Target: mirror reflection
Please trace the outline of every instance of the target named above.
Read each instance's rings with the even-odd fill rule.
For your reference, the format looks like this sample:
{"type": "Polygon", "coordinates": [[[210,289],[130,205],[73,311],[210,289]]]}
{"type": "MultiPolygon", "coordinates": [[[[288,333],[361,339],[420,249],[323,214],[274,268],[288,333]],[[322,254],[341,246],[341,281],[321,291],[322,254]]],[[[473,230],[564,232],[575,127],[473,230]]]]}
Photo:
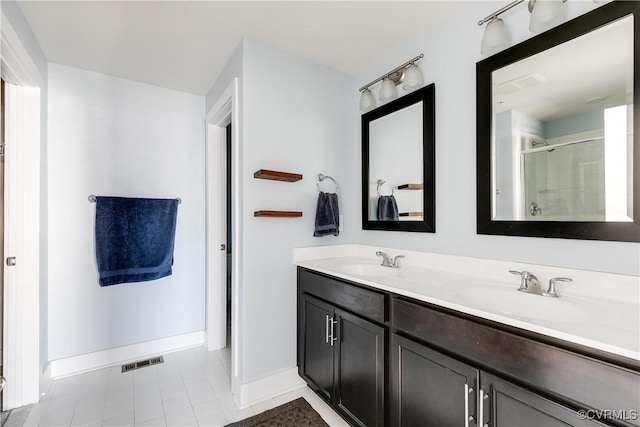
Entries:
{"type": "Polygon", "coordinates": [[[372,121],[369,124],[369,142],[370,146],[369,167],[369,191],[368,216],[370,221],[422,221],[424,216],[422,211],[423,201],[422,181],[423,173],[422,157],[423,133],[422,120],[424,105],[422,101],[372,121]]]}
{"type": "Polygon", "coordinates": [[[579,37],[496,70],[491,75],[492,107],[492,219],[511,221],[600,221],[633,222],[633,129],[634,39],[633,16],[630,15],[579,37]]]}

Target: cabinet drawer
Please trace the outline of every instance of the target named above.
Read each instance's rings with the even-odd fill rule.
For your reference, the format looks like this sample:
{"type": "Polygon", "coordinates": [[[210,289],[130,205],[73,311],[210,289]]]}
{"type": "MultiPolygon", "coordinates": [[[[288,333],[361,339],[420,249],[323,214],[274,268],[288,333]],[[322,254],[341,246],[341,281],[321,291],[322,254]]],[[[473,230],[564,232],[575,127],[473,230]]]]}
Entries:
{"type": "MultiPolygon", "coordinates": [[[[506,331],[401,299],[393,299],[391,305],[391,326],[401,332],[471,361],[492,371],[509,377],[563,400],[583,407],[601,409],[640,410],[640,372],[617,366],[506,331]]],[[[633,420],[631,425],[638,425],[638,420],[633,420]]]]}
{"type": "Polygon", "coordinates": [[[302,268],[298,268],[298,284],[301,292],[314,295],[337,306],[380,323],[384,323],[387,319],[385,307],[388,305],[388,296],[383,293],[378,292],[358,286],[350,284],[311,272],[302,268]]]}

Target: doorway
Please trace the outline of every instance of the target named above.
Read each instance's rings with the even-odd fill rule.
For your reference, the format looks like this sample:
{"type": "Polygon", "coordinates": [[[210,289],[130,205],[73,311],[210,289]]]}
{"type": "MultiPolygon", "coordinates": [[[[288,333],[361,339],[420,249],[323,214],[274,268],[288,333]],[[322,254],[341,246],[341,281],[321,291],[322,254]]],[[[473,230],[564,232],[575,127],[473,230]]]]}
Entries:
{"type": "Polygon", "coordinates": [[[239,195],[242,187],[241,141],[240,134],[241,121],[239,111],[239,80],[235,77],[207,114],[206,163],[207,233],[206,242],[207,254],[206,277],[206,338],[208,351],[227,348],[223,355],[228,360],[222,360],[230,374],[233,394],[239,393],[241,370],[239,354],[242,354],[240,311],[240,295],[242,295],[242,199],[239,195]]]}
{"type": "Polygon", "coordinates": [[[0,76],[4,82],[1,99],[5,102],[2,116],[5,147],[3,184],[4,188],[3,230],[4,252],[2,262],[4,288],[2,294],[2,372],[8,383],[2,393],[2,410],[8,410],[37,402],[40,396],[39,390],[44,356],[40,351],[41,313],[40,291],[46,289],[46,278],[41,276],[41,218],[46,199],[41,193],[41,148],[44,144],[40,131],[42,120],[40,88],[46,83],[39,67],[34,61],[4,11],[0,10],[2,21],[0,28],[0,38],[2,45],[0,52],[0,76]]]}

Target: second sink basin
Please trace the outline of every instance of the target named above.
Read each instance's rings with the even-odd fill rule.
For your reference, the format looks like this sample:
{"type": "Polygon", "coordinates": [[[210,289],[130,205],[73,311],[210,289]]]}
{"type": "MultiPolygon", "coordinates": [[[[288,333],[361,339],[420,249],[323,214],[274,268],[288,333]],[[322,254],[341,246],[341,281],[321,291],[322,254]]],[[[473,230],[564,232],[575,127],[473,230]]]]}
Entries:
{"type": "Polygon", "coordinates": [[[457,298],[469,306],[498,314],[504,314],[512,317],[556,322],[560,321],[569,322],[581,321],[588,318],[587,311],[575,303],[562,298],[551,298],[517,291],[516,288],[487,287],[482,289],[471,289],[458,293],[457,298]]]}

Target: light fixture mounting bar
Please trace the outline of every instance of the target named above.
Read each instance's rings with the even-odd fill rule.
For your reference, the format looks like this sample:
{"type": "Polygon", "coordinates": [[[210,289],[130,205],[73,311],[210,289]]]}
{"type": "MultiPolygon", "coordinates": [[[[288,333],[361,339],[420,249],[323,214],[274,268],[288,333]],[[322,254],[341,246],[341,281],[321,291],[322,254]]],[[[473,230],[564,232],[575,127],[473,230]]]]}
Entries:
{"type": "Polygon", "coordinates": [[[479,21],[478,20],[478,25],[481,26],[485,23],[519,4],[523,2],[525,0],[515,0],[498,10],[479,21]]]}
{"type": "MultiPolygon", "coordinates": [[[[421,54],[388,72],[364,86],[359,89],[360,93],[374,84],[395,73],[403,69],[409,65],[414,63],[425,56],[421,54]]],[[[520,1],[525,1],[523,0],[517,0],[520,1]]]]}

